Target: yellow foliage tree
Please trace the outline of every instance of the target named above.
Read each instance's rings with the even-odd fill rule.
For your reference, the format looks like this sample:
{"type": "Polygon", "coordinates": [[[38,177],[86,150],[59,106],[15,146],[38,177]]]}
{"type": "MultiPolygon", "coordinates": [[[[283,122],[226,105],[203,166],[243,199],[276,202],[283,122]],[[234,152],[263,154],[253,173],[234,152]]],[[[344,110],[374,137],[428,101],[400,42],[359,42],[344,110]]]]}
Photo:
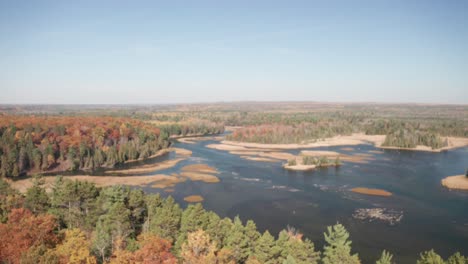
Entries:
{"type": "Polygon", "coordinates": [[[54,252],[60,259],[60,263],[81,264],[93,264],[97,263],[95,257],[90,254],[89,247],[89,243],[86,238],[85,234],[79,229],[67,229],[65,232],[65,237],[62,243],[55,248],[54,252]]]}
{"type": "Polygon", "coordinates": [[[188,234],[187,241],[183,244],[181,252],[181,256],[184,264],[195,264],[216,263],[216,257],[215,253],[216,249],[216,243],[210,241],[210,237],[202,229],[188,234]]]}

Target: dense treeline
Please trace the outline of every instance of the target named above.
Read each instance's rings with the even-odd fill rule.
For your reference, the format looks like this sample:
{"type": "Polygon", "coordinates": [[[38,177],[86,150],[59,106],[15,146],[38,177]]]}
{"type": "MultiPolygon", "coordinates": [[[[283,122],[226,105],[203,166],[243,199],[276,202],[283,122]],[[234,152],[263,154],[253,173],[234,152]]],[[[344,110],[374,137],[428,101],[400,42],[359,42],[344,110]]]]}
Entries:
{"type": "Polygon", "coordinates": [[[331,118],[317,119],[313,122],[309,123],[288,124],[294,123],[295,117],[284,124],[246,126],[236,130],[226,138],[236,141],[263,143],[298,143],[313,142],[325,138],[340,135],[348,135],[354,132],[364,132],[371,135],[387,135],[384,146],[390,146],[412,148],[418,145],[423,145],[431,147],[435,149],[447,146],[448,142],[444,137],[449,136],[468,137],[468,128],[466,123],[458,121],[442,121],[438,122],[432,121],[374,120],[367,120],[356,118],[345,118],[341,119],[331,118]]]}
{"type": "Polygon", "coordinates": [[[168,134],[156,127],[136,120],[120,118],[90,117],[46,117],[24,116],[0,116],[0,175],[15,177],[27,172],[54,171],[60,171],[82,169],[92,169],[100,167],[110,167],[128,160],[148,157],[169,145],[168,134]]]}
{"type": "Polygon", "coordinates": [[[237,141],[274,144],[279,143],[300,143],[309,142],[338,135],[347,135],[353,132],[351,126],[344,126],[331,122],[318,122],[314,123],[303,123],[296,125],[268,125],[250,126],[235,130],[232,134],[228,135],[226,139],[237,141]]]}
{"type": "Polygon", "coordinates": [[[0,176],[7,177],[16,177],[23,174],[34,172],[44,172],[74,170],[91,170],[101,167],[112,167],[116,164],[122,163],[129,160],[142,159],[149,157],[170,145],[169,136],[183,136],[193,134],[215,134],[224,132],[224,126],[219,124],[201,120],[189,122],[165,124],[158,125],[127,118],[100,117],[18,116],[0,116],[0,176]]]}
{"type": "MultiPolygon", "coordinates": [[[[341,223],[329,227],[324,234],[326,244],[321,252],[315,248],[313,242],[306,238],[298,231],[290,227],[280,232],[277,239],[267,231],[260,233],[252,220],[243,223],[237,216],[234,220],[227,218],[221,218],[213,212],[204,210],[201,204],[190,205],[185,209],[180,208],[171,197],[163,199],[157,194],[146,194],[142,191],[118,186],[97,189],[92,183],[72,181],[58,177],[50,193],[46,192],[42,187],[41,178],[36,178],[33,186],[23,196],[11,188],[4,181],[0,180],[0,212],[1,216],[0,231],[0,261],[7,263],[197,263],[247,263],[251,264],[266,263],[313,263],[335,264],[340,263],[360,263],[359,255],[352,252],[349,234],[341,223]]],[[[468,263],[468,259],[456,253],[445,262],[433,250],[422,253],[418,262],[422,264],[437,263],[468,263]]],[[[391,254],[384,251],[376,263],[381,264],[395,263],[391,254]]]]}
{"type": "Polygon", "coordinates": [[[152,122],[163,131],[165,131],[169,134],[173,136],[181,136],[200,135],[215,134],[219,134],[224,132],[224,125],[220,123],[211,122],[204,120],[189,120],[191,121],[168,122],[152,122]]]}

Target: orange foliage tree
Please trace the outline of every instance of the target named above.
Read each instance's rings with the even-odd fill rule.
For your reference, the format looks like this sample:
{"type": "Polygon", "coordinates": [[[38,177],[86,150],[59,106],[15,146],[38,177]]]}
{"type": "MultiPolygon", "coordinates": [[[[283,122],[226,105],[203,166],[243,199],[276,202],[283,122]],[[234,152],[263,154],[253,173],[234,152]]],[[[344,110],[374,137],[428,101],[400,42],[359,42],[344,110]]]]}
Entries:
{"type": "Polygon", "coordinates": [[[8,217],[8,221],[4,224],[0,223],[0,260],[1,260],[7,263],[20,263],[21,255],[26,252],[30,248],[34,246],[44,245],[48,247],[53,247],[57,241],[57,237],[54,231],[57,226],[56,219],[52,216],[47,214],[35,216],[29,210],[22,208],[18,209],[13,209],[8,217]]]}

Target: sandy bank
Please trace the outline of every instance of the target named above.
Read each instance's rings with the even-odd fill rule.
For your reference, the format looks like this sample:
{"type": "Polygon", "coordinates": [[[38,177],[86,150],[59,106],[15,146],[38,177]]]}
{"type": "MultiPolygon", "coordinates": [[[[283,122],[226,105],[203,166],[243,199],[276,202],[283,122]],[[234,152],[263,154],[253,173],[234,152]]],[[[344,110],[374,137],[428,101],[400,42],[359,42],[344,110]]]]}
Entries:
{"type": "Polygon", "coordinates": [[[302,165],[304,164],[292,165],[284,164],[283,167],[284,168],[288,170],[301,171],[305,171],[314,170],[316,167],[316,165],[302,165]]]}
{"type": "Polygon", "coordinates": [[[386,196],[384,197],[392,196],[392,193],[381,189],[374,189],[362,187],[357,187],[350,190],[353,192],[361,194],[379,196],[386,196]]]}
{"type": "Polygon", "coordinates": [[[177,163],[181,161],[187,159],[185,158],[175,158],[177,159],[168,160],[154,164],[140,166],[135,168],[119,170],[115,170],[105,171],[105,174],[130,174],[147,173],[166,169],[174,167],[177,163]]]}
{"type": "Polygon", "coordinates": [[[264,162],[277,162],[280,160],[274,159],[261,157],[249,156],[242,156],[241,154],[240,158],[248,160],[264,162]]]}
{"type": "Polygon", "coordinates": [[[205,199],[201,196],[199,195],[191,195],[184,198],[185,201],[193,203],[194,202],[201,202],[205,199]]]}
{"type": "MultiPolygon", "coordinates": [[[[155,182],[161,181],[165,181],[173,178],[173,176],[166,175],[162,174],[155,174],[157,175],[141,176],[92,176],[84,175],[68,176],[64,176],[65,179],[93,182],[97,186],[102,187],[116,185],[143,186],[155,182]]],[[[24,193],[25,191],[33,185],[32,178],[25,179],[14,181],[9,181],[12,187],[24,193]]],[[[47,177],[43,177],[45,184],[46,189],[50,190],[56,180],[56,176],[49,176],[47,177]]]]}
{"type": "Polygon", "coordinates": [[[328,138],[314,142],[301,144],[270,144],[252,143],[246,142],[226,141],[228,140],[221,141],[221,145],[228,145],[234,147],[254,148],[267,149],[299,149],[303,148],[326,147],[332,146],[353,145],[357,145],[362,144],[371,143],[377,146],[381,145],[385,139],[385,135],[366,135],[362,133],[357,133],[347,136],[337,136],[330,138],[328,138]]]}
{"type": "Polygon", "coordinates": [[[314,142],[301,144],[267,144],[243,142],[229,141],[225,140],[218,144],[224,146],[216,146],[217,149],[224,150],[244,150],[249,148],[260,149],[296,149],[320,147],[341,146],[350,145],[348,146],[363,144],[372,144],[378,148],[387,149],[395,149],[421,151],[438,152],[468,146],[468,138],[452,137],[448,137],[448,146],[440,149],[432,149],[426,146],[418,146],[415,148],[405,148],[381,146],[385,140],[386,135],[367,135],[363,133],[355,133],[348,136],[337,136],[330,138],[328,138],[314,142]]]}
{"type": "Polygon", "coordinates": [[[468,177],[467,177],[464,175],[457,175],[455,176],[450,176],[443,179],[442,178],[441,184],[446,187],[450,189],[468,190],[468,177]]]}
{"type": "Polygon", "coordinates": [[[177,141],[182,142],[180,143],[194,144],[197,142],[201,141],[216,140],[221,140],[225,137],[219,136],[201,136],[199,137],[189,137],[177,138],[177,141]]]}

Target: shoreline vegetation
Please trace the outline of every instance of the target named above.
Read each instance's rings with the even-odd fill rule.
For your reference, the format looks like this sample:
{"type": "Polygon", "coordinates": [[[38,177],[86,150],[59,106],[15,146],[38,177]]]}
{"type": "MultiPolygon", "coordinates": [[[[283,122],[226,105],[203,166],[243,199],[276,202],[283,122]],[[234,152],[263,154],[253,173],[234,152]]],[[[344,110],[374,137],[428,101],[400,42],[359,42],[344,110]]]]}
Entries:
{"type": "Polygon", "coordinates": [[[456,175],[454,176],[449,176],[441,180],[441,184],[445,187],[449,189],[466,190],[468,190],[468,177],[467,177],[464,175],[456,175]]]}

